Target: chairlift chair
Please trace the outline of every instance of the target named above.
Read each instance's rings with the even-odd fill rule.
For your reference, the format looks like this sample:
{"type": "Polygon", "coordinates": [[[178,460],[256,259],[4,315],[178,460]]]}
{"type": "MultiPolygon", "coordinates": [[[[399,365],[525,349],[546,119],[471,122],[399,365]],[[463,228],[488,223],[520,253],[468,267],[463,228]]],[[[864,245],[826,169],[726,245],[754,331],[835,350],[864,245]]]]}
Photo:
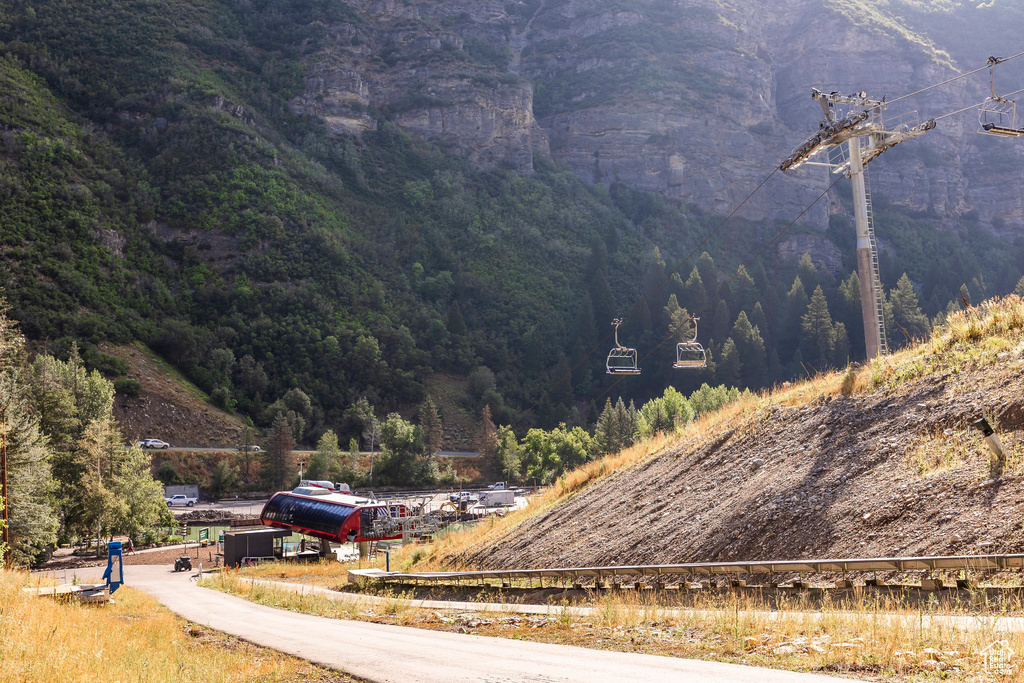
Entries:
{"type": "Polygon", "coordinates": [[[641,370],[637,365],[637,349],[620,346],[617,335],[619,326],[623,323],[623,319],[615,319],[612,323],[615,329],[615,346],[609,353],[606,363],[606,368],[607,374],[618,375],[637,375],[641,374],[641,370]]]}
{"type": "Polygon", "coordinates": [[[979,133],[989,135],[1008,137],[1019,137],[1024,135],[1024,129],[1018,127],[1016,119],[1016,107],[1015,102],[998,97],[988,98],[981,105],[979,116],[979,133]]]}
{"type": "Polygon", "coordinates": [[[1024,128],[1018,127],[1016,116],[1016,103],[1002,97],[994,90],[994,66],[1006,60],[992,56],[987,59],[990,66],[990,85],[992,96],[988,98],[981,104],[979,115],[979,133],[989,135],[1008,137],[1019,137],[1024,135],[1024,128]]]}
{"type": "Polygon", "coordinates": [[[705,368],[707,364],[707,355],[702,345],[697,342],[697,325],[698,317],[690,317],[694,324],[693,331],[693,340],[678,343],[676,349],[676,360],[672,367],[675,369],[698,369],[705,368]]]}

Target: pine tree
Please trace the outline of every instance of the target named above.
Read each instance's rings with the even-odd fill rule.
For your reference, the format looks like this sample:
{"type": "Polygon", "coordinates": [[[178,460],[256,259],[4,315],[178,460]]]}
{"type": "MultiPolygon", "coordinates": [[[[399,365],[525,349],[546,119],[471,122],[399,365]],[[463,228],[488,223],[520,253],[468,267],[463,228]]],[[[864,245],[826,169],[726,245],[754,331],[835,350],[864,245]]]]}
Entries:
{"type": "Polygon", "coordinates": [[[275,491],[284,489],[295,475],[295,463],[293,454],[295,443],[292,428],[284,414],[278,413],[269,431],[266,450],[262,452],[262,473],[265,483],[275,491]]]}
{"type": "Polygon", "coordinates": [[[808,304],[808,299],[801,279],[796,277],[784,300],[777,332],[781,359],[785,362],[787,358],[791,358],[798,346],[801,336],[801,318],[806,311],[808,304]]]}
{"type": "Polygon", "coordinates": [[[890,292],[889,297],[893,310],[893,317],[896,324],[910,339],[904,339],[904,343],[914,340],[925,339],[930,331],[930,324],[928,318],[920,309],[917,296],[913,285],[905,272],[900,278],[895,289],[890,292]]]}
{"type": "Polygon", "coordinates": [[[857,271],[852,271],[850,277],[846,280],[841,282],[838,289],[839,299],[836,319],[845,323],[849,338],[850,348],[859,355],[865,347],[863,322],[861,305],[860,280],[857,271]]]}
{"type": "Polygon", "coordinates": [[[698,307],[703,306],[707,299],[707,295],[702,278],[698,269],[695,266],[691,271],[689,276],[685,282],[683,288],[683,299],[688,307],[698,307]]]}
{"type": "Polygon", "coordinates": [[[731,331],[730,338],[734,341],[741,367],[741,381],[744,386],[759,386],[764,383],[766,368],[766,357],[764,341],[758,328],[751,326],[746,313],[741,310],[731,331]]]}
{"type": "Polygon", "coordinates": [[[834,366],[841,368],[847,365],[850,359],[850,344],[846,326],[843,322],[836,322],[834,329],[835,333],[834,356],[834,366]]]}
{"type": "Polygon", "coordinates": [[[803,284],[805,291],[809,290],[813,292],[820,284],[820,276],[809,254],[804,252],[797,269],[797,275],[803,284]]]}
{"type": "Polygon", "coordinates": [[[835,332],[824,294],[819,284],[813,292],[806,314],[802,317],[801,328],[802,335],[801,346],[804,358],[817,370],[822,370],[832,365],[835,346],[835,332]]]}
{"type": "Polygon", "coordinates": [[[490,478],[500,478],[504,466],[499,457],[497,430],[492,418],[490,406],[486,403],[481,412],[480,423],[475,440],[476,447],[482,458],[486,475],[490,478]]]}
{"type": "Polygon", "coordinates": [[[1014,292],[1017,296],[1024,298],[1024,276],[1022,276],[1016,285],[1014,292]]]}
{"type": "Polygon", "coordinates": [[[724,384],[731,386],[736,386],[740,384],[741,368],[742,370],[741,361],[734,340],[729,336],[723,346],[717,368],[719,381],[724,384]]]}
{"type": "Polygon", "coordinates": [[[753,278],[749,275],[744,267],[740,266],[737,270],[737,274],[732,280],[729,285],[731,304],[730,308],[734,311],[751,311],[757,299],[757,290],[753,278]]]}
{"type": "Polygon", "coordinates": [[[709,294],[715,292],[718,287],[718,274],[713,258],[705,251],[700,255],[697,265],[705,289],[709,294]]]}
{"type": "Polygon", "coordinates": [[[427,397],[420,406],[419,411],[419,421],[423,436],[426,454],[432,456],[441,451],[443,436],[443,428],[441,419],[436,406],[431,398],[427,397]]]}
{"type": "Polygon", "coordinates": [[[690,316],[686,308],[680,307],[675,294],[671,294],[664,310],[665,316],[668,322],[668,327],[672,343],[677,343],[691,340],[693,336],[693,330],[690,316]]]}
{"type": "MultiPolygon", "coordinates": [[[[48,497],[52,490],[48,451],[45,440],[39,429],[37,417],[33,413],[25,396],[25,391],[18,381],[14,369],[0,370],[0,416],[6,436],[7,458],[8,500],[0,499],[0,508],[9,504],[10,537],[12,561],[14,565],[32,564],[45,557],[45,547],[57,540],[58,519],[48,497]]],[[[7,330],[0,330],[0,361],[8,357],[9,352],[19,347],[4,339],[7,330]]],[[[3,553],[0,547],[0,568],[3,564],[3,553]]],[[[6,317],[0,312],[0,326],[6,317]]]]}

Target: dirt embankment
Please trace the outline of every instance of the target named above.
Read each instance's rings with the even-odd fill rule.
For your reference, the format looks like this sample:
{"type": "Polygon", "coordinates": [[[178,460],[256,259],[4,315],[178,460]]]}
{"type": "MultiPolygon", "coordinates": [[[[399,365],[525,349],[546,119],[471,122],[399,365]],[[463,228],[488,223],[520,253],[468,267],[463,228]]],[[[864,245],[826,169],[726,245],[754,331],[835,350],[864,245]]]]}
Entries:
{"type": "Polygon", "coordinates": [[[126,361],[129,367],[128,377],[139,382],[141,390],[138,396],[132,397],[117,394],[114,407],[114,415],[126,440],[137,441],[146,438],[159,438],[176,447],[208,447],[225,446],[232,448],[237,444],[242,425],[240,421],[206,402],[197,389],[189,385],[156,356],[135,346],[105,346],[102,351],[126,361]]]}
{"type": "Polygon", "coordinates": [[[1024,494],[1024,342],[991,364],[941,372],[865,394],[820,396],[807,405],[788,406],[768,401],[711,429],[687,449],[680,444],[594,484],[544,514],[525,521],[495,543],[456,558],[461,563],[491,568],[578,566],[624,564],[1024,552],[1021,503],[1024,494]],[[1008,458],[1001,472],[992,468],[988,449],[970,425],[984,414],[996,417],[1008,458]]]}

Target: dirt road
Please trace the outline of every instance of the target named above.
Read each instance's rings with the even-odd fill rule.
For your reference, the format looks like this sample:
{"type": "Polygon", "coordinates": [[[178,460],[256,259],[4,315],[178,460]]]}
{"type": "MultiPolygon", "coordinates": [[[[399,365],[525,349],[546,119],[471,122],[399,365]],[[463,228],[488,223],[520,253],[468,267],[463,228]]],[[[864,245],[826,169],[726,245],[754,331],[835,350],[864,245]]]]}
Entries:
{"type": "Polygon", "coordinates": [[[651,680],[695,683],[712,680],[722,683],[811,683],[841,680],[829,677],[703,661],[680,659],[448,633],[377,624],[321,618],[261,606],[212,590],[198,587],[185,572],[177,574],[162,566],[133,566],[129,583],[151,594],[177,614],[189,620],[365,679],[382,683],[573,683],[619,683],[624,680],[651,680]]]}

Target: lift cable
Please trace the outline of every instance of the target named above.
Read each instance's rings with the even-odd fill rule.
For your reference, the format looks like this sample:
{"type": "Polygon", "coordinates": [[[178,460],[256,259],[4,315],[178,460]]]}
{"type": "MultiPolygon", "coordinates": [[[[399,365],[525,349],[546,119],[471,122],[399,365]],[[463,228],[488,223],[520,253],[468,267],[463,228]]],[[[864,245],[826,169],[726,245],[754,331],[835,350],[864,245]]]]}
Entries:
{"type": "MultiPolygon", "coordinates": [[[[748,194],[687,256],[641,299],[620,321],[624,322],[631,317],[676,273],[755,195],[775,174],[779,170],[776,166],[758,185],[755,189],[748,194]]],[[[522,411],[511,426],[517,425],[525,416],[531,412],[560,385],[570,377],[574,371],[587,361],[597,350],[603,348],[612,336],[613,332],[608,333],[583,355],[580,360],[558,379],[528,408],[522,411]]]]}
{"type": "MultiPolygon", "coordinates": [[[[641,299],[621,320],[624,322],[630,318],[720,230],[779,169],[775,167],[769,175],[721,221],[719,225],[704,238],[687,256],[641,299]]],[[[513,421],[512,426],[516,425],[528,414],[532,411],[579,367],[584,363],[599,349],[604,347],[613,333],[608,333],[582,356],[580,360],[550,386],[539,399],[526,409],[513,421]]],[[[890,104],[900,101],[1015,59],[1024,56],[1024,51],[1004,58],[990,57],[984,66],[958,75],[886,102],[890,104]]],[[[836,184],[837,180],[799,215],[794,221],[798,220],[836,184]]],[[[937,120],[981,106],[977,104],[957,111],[934,118],[937,120]]],[[[722,287],[693,312],[699,312],[716,296],[721,292],[722,287]]],[[[664,344],[671,336],[669,335],[640,360],[645,359],[664,344]]],[[[794,224],[791,223],[765,246],[769,246],[794,224]]],[[[621,377],[597,398],[602,397],[621,382],[621,377]]],[[[729,284],[739,275],[738,271],[723,287],[729,284]]],[[[763,248],[747,265],[757,258],[764,250],[763,248]]],[[[1007,97],[1024,91],[1020,90],[1006,95],[1007,97]]]]}
{"type": "MultiPolygon", "coordinates": [[[[984,104],[984,102],[977,103],[952,112],[933,117],[935,121],[937,121],[952,116],[963,113],[972,109],[978,108],[984,104]]],[[[1024,88],[1019,90],[1001,95],[1002,98],[1007,98],[1024,92],[1024,88]]]]}
{"type": "MultiPolygon", "coordinates": [[[[701,312],[717,297],[742,273],[772,245],[824,197],[825,197],[844,176],[840,175],[813,201],[796,217],[759,250],[753,257],[740,267],[734,275],[724,283],[699,306],[692,311],[691,315],[701,312]]],[[[638,362],[644,361],[671,339],[673,334],[667,335],[645,355],[638,362]]],[[[607,395],[621,382],[623,378],[619,378],[593,400],[595,404],[607,395]]]]}
{"type": "Polygon", "coordinates": [[[901,100],[906,99],[919,94],[974,74],[1015,59],[1019,57],[1024,56],[1024,52],[1020,52],[1009,57],[1003,58],[998,58],[990,57],[988,62],[983,66],[977,69],[957,75],[946,80],[926,87],[899,97],[892,100],[888,100],[887,104],[892,104],[901,100]]]}

